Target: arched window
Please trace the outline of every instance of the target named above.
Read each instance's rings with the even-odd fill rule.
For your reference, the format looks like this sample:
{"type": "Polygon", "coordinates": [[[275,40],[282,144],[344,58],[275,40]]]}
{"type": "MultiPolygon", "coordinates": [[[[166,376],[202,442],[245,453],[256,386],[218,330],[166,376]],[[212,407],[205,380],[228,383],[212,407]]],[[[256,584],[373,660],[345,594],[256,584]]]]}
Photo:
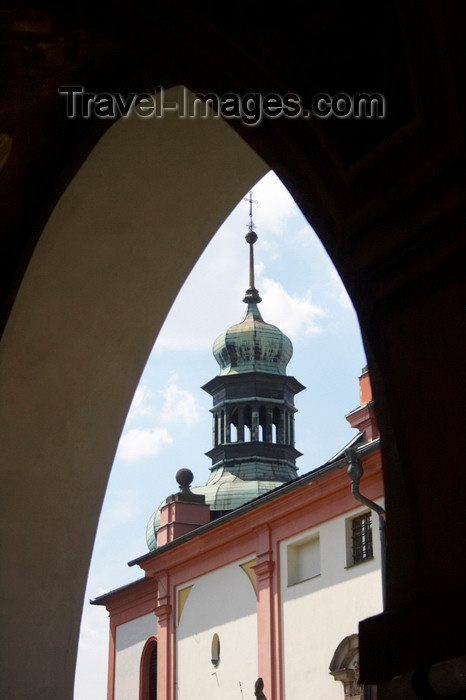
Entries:
{"type": "Polygon", "coordinates": [[[239,440],[238,425],[238,410],[234,408],[231,412],[229,420],[230,420],[230,442],[236,442],[239,440]]]}
{"type": "Polygon", "coordinates": [[[248,442],[252,440],[252,413],[251,406],[245,406],[244,415],[244,425],[246,429],[245,432],[245,442],[248,442]]]}
{"type": "Polygon", "coordinates": [[[139,700],[157,700],[157,638],[153,636],[146,641],[141,657],[140,670],[140,691],[139,700]]]}

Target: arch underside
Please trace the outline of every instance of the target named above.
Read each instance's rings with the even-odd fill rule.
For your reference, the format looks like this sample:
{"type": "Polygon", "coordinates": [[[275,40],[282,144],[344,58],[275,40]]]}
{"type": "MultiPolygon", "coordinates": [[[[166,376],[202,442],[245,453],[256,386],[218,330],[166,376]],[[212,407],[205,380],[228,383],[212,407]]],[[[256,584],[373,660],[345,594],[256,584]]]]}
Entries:
{"type": "MultiPolygon", "coordinates": [[[[10,530],[3,561],[17,561],[19,551],[26,552],[21,537],[28,526],[33,545],[23,566],[8,566],[9,584],[18,592],[24,588],[25,570],[34,572],[35,582],[47,584],[47,595],[41,585],[32,585],[19,612],[12,607],[5,611],[13,630],[24,627],[31,618],[44,631],[54,621],[54,634],[44,635],[41,652],[30,661],[46,688],[55,685],[56,664],[43,665],[43,658],[61,658],[65,638],[70,670],[74,663],[84,587],[98,518],[110,468],[129,405],[157,334],[182,283],[199,255],[236,203],[269,168],[224,121],[164,119],[150,124],[136,117],[116,123],[98,143],[61,198],[48,221],[22,283],[2,341],[2,379],[4,398],[2,405],[3,456],[7,465],[7,488],[21,499],[21,510],[13,500],[6,504],[4,514],[10,530]]],[[[71,671],[66,686],[56,697],[68,697],[73,683],[71,671]]],[[[15,646],[6,651],[9,664],[17,664],[15,646]]]]}

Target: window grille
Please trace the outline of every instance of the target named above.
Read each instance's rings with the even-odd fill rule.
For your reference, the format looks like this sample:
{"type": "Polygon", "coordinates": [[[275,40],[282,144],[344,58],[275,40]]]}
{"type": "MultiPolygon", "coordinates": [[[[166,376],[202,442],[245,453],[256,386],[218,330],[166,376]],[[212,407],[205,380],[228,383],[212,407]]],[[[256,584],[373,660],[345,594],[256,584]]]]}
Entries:
{"type": "Polygon", "coordinates": [[[352,522],[352,544],[353,564],[356,564],[373,557],[372,529],[371,522],[371,516],[369,512],[353,519],[352,522]]]}

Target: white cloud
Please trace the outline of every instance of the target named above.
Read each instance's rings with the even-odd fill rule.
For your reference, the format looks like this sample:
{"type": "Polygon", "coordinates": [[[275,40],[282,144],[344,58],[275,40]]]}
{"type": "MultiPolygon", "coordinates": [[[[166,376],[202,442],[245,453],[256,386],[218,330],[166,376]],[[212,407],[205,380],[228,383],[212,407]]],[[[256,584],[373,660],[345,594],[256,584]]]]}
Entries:
{"type": "Polygon", "coordinates": [[[261,312],[265,321],[277,326],[291,338],[296,340],[299,335],[307,335],[321,332],[322,328],[318,323],[319,319],[325,316],[323,308],[312,303],[310,290],[306,296],[289,295],[280,283],[265,277],[261,282],[261,295],[263,299],[261,306],[261,312]]]}
{"type": "Polygon", "coordinates": [[[94,597],[96,598],[109,592],[109,588],[97,587],[96,591],[92,592],[94,593],[94,597]]]}
{"type": "Polygon", "coordinates": [[[311,226],[308,224],[294,232],[293,237],[294,244],[301,248],[307,248],[315,244],[316,239],[316,235],[314,231],[311,226]]]}
{"type": "Polygon", "coordinates": [[[176,384],[177,375],[173,374],[171,378],[169,384],[164,387],[160,393],[164,398],[164,403],[162,409],[162,416],[165,421],[181,421],[188,425],[199,422],[201,417],[199,406],[195,397],[188,390],[182,389],[176,384]]]}
{"type": "Polygon", "coordinates": [[[286,219],[296,213],[296,205],[292,197],[283,185],[275,173],[270,172],[256,184],[252,190],[253,194],[253,199],[258,202],[253,209],[253,217],[260,236],[260,228],[268,231],[283,235],[287,234],[286,227],[286,219]]]}
{"type": "MultiPolygon", "coordinates": [[[[137,388],[128,416],[128,422],[152,414],[157,414],[162,422],[181,422],[188,425],[201,421],[201,414],[199,405],[194,395],[186,389],[180,388],[176,382],[177,376],[173,373],[168,384],[159,392],[164,400],[157,413],[152,401],[154,394],[144,385],[137,388]]],[[[173,438],[168,429],[162,425],[153,425],[149,427],[134,427],[124,432],[120,439],[117,455],[122,462],[134,462],[143,458],[156,456],[163,449],[173,443],[173,438]]]]}
{"type": "Polygon", "coordinates": [[[124,526],[137,521],[141,513],[141,508],[140,495],[136,489],[132,487],[130,488],[120,488],[113,493],[111,501],[105,501],[103,507],[101,521],[99,525],[100,530],[99,535],[104,538],[124,526]]]}
{"type": "Polygon", "coordinates": [[[148,386],[144,385],[142,386],[138,386],[132,401],[128,415],[127,420],[130,421],[140,417],[149,415],[152,411],[152,407],[151,402],[153,395],[148,386]]]}
{"type": "Polygon", "coordinates": [[[216,336],[232,324],[240,320],[244,311],[244,306],[241,301],[248,286],[248,249],[243,237],[246,231],[246,227],[241,228],[242,222],[235,225],[229,224],[221,229],[204,252],[200,264],[196,265],[179,294],[175,303],[166,320],[157,340],[156,348],[160,350],[210,350],[216,336]]]}
{"type": "Polygon", "coordinates": [[[87,609],[92,606],[85,606],[83,612],[83,620],[81,625],[76,673],[74,691],[74,700],[100,700],[106,696],[106,673],[102,670],[107,668],[108,660],[108,616],[104,609],[87,609]]]}
{"type": "Polygon", "coordinates": [[[81,624],[80,633],[81,637],[84,638],[96,639],[96,638],[100,637],[100,630],[93,626],[88,625],[84,623],[81,624]]]}
{"type": "Polygon", "coordinates": [[[118,455],[121,460],[129,462],[135,461],[143,457],[155,456],[165,447],[173,442],[173,439],[165,427],[160,427],[156,426],[151,429],[146,429],[134,428],[123,434],[120,440],[118,450],[118,455]]]}
{"type": "Polygon", "coordinates": [[[332,267],[330,270],[330,287],[331,295],[336,298],[337,302],[342,309],[348,310],[352,310],[353,306],[350,298],[344,286],[342,281],[335,268],[332,267]]]}

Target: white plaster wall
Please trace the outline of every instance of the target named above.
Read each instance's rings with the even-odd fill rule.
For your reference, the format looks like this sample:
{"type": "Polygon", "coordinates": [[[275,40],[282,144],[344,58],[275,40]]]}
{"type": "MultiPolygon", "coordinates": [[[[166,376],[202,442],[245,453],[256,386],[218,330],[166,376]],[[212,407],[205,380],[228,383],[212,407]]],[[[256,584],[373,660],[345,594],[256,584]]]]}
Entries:
{"type": "Polygon", "coordinates": [[[194,584],[183,610],[177,630],[177,700],[184,700],[239,700],[253,696],[254,684],[257,678],[257,635],[256,594],[250,581],[240,565],[246,559],[221,568],[180,586],[194,584]],[[216,668],[211,664],[211,643],[215,632],[220,636],[220,662],[216,668]]]}
{"type": "Polygon", "coordinates": [[[367,511],[367,507],[358,509],[327,522],[318,527],[301,533],[280,543],[281,608],[282,620],[282,647],[284,700],[293,700],[300,697],[317,698],[321,700],[343,700],[343,686],[329,674],[329,665],[336,648],[343,638],[358,631],[358,621],[382,611],[382,599],[380,545],[377,514],[373,514],[372,521],[374,556],[372,560],[347,568],[345,520],[367,511]],[[288,586],[287,565],[287,546],[315,533],[319,533],[321,574],[312,579],[288,586]]]}
{"type": "Polygon", "coordinates": [[[115,681],[114,700],[139,700],[139,679],[141,655],[145,644],[148,638],[157,633],[157,623],[155,614],[150,613],[116,627],[115,654],[115,681]]]}

